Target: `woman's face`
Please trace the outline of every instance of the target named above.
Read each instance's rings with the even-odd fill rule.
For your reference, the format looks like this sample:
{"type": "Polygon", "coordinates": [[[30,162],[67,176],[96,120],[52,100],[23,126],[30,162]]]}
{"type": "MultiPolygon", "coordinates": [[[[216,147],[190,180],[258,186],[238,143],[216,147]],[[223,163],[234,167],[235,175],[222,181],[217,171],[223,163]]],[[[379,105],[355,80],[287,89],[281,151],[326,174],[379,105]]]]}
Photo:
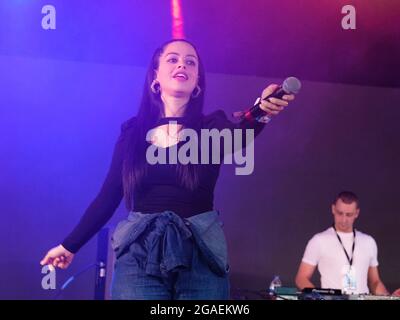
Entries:
{"type": "Polygon", "coordinates": [[[185,97],[189,98],[198,82],[199,70],[199,61],[195,49],[188,43],[180,41],[176,41],[167,45],[164,50],[159,59],[159,66],[158,70],[155,70],[156,78],[160,85],[161,93],[164,96],[185,97]]]}

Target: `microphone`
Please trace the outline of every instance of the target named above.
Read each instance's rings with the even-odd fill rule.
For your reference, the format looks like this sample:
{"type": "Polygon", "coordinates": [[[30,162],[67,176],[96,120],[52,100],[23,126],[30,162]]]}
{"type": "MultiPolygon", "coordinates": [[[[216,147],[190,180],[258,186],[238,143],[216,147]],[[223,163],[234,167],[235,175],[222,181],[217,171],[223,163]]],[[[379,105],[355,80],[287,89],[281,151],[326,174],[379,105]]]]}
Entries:
{"type": "MultiPolygon", "coordinates": [[[[300,80],[295,77],[287,77],[284,81],[275,91],[268,96],[263,99],[266,101],[271,98],[275,98],[282,99],[283,95],[290,94],[297,94],[301,88],[301,84],[300,80]]],[[[243,112],[234,112],[233,115],[235,117],[239,117],[241,120],[246,119],[252,121],[261,118],[262,122],[269,122],[271,119],[269,115],[265,111],[260,108],[261,100],[259,97],[254,106],[248,110],[243,112]]]]}

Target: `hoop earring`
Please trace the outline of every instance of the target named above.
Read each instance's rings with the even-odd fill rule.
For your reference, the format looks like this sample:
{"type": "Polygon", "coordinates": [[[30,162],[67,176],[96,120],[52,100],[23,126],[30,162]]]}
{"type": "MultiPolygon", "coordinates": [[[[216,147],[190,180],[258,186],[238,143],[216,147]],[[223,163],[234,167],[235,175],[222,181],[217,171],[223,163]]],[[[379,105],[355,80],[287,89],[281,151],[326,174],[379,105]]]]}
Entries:
{"type": "Polygon", "coordinates": [[[201,91],[202,91],[199,85],[197,85],[195,89],[193,91],[191,96],[195,99],[196,98],[200,95],[201,91]],[[194,91],[197,89],[197,92],[194,91]]]}
{"type": "Polygon", "coordinates": [[[151,91],[155,94],[159,94],[160,92],[160,86],[158,81],[154,79],[151,84],[150,87],[151,91]]]}

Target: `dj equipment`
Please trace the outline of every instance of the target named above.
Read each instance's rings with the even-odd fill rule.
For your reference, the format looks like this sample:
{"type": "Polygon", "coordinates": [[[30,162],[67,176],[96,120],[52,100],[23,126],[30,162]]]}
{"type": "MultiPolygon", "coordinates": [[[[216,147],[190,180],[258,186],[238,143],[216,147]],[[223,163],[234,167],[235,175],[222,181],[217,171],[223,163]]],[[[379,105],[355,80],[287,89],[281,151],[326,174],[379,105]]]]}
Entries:
{"type": "Polygon", "coordinates": [[[281,287],[276,289],[275,296],[275,300],[399,300],[400,302],[400,297],[396,296],[388,296],[365,294],[355,294],[349,295],[341,293],[341,290],[335,289],[309,288],[305,288],[300,292],[295,288],[281,287]]]}

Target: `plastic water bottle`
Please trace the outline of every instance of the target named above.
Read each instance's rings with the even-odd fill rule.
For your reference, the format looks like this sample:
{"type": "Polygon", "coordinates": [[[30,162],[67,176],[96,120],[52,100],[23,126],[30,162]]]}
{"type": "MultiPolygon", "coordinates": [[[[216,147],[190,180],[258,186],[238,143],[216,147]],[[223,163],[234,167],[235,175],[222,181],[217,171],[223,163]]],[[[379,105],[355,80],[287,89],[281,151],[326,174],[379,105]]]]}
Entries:
{"type": "Polygon", "coordinates": [[[276,295],[276,289],[282,286],[282,283],[279,276],[277,275],[276,274],[270,284],[269,289],[270,296],[271,295],[276,295]]]}

